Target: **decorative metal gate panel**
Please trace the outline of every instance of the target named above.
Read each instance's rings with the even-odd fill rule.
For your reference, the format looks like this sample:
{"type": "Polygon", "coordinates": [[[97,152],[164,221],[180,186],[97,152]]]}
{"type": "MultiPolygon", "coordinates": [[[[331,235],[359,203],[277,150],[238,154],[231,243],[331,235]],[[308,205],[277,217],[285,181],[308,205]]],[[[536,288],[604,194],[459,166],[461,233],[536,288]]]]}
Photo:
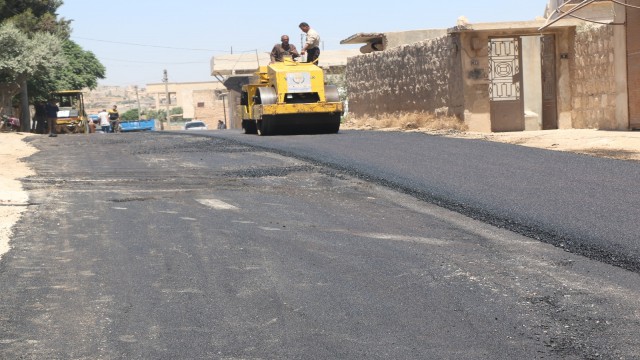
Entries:
{"type": "Polygon", "coordinates": [[[545,35],[541,37],[542,83],[542,103],[543,107],[542,116],[542,130],[558,129],[557,96],[556,61],[556,56],[555,35],[545,35]]]}
{"type": "Polygon", "coordinates": [[[489,42],[489,92],[491,112],[491,130],[495,132],[508,131],[520,131],[524,130],[524,101],[521,70],[522,66],[521,50],[521,42],[520,38],[492,38],[489,42]]]}
{"type": "MultiPolygon", "coordinates": [[[[627,37],[628,90],[629,100],[629,115],[630,123],[629,125],[631,129],[640,129],[640,10],[635,8],[627,7],[627,17],[626,21],[627,37]]],[[[640,6],[640,0],[630,0],[626,3],[636,6],[640,6]]]]}

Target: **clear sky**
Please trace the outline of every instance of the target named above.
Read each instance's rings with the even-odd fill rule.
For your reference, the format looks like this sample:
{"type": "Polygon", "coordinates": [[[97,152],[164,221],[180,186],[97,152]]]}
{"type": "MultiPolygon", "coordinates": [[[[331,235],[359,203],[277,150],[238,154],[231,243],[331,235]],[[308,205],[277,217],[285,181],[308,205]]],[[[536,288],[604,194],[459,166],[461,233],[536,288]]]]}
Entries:
{"type": "Polygon", "coordinates": [[[292,43],[299,47],[301,34],[298,24],[304,20],[320,33],[323,50],[359,48],[359,45],[340,45],[340,41],[360,32],[385,32],[427,29],[449,28],[456,25],[457,17],[465,15],[471,23],[532,20],[543,14],[547,0],[391,0],[353,1],[325,0],[321,1],[189,0],[112,0],[106,1],[84,0],[64,0],[64,5],[58,9],[58,16],[72,20],[72,39],[84,49],[93,52],[107,69],[106,79],[100,81],[100,85],[140,85],[162,82],[164,68],[168,71],[169,82],[198,82],[215,80],[210,74],[210,60],[213,56],[241,52],[269,52],[282,34],[289,34],[292,43]]]}

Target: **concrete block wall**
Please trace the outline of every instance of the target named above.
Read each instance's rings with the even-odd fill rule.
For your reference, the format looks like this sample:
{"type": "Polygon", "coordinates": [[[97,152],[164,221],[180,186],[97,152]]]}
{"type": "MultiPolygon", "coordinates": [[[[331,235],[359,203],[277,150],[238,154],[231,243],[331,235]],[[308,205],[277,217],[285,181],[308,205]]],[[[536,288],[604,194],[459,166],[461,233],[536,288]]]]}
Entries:
{"type": "Polygon", "coordinates": [[[591,25],[578,28],[575,36],[574,61],[571,86],[572,96],[572,128],[593,128],[607,130],[617,129],[616,112],[616,87],[614,45],[614,31],[612,26],[597,26],[591,25]]]}
{"type": "Polygon", "coordinates": [[[448,108],[450,103],[450,78],[459,78],[460,74],[453,74],[452,65],[455,61],[451,53],[451,38],[445,36],[439,38],[354,57],[348,59],[346,71],[346,79],[350,114],[355,117],[372,116],[378,116],[400,112],[422,111],[435,113],[437,109],[448,108]]]}

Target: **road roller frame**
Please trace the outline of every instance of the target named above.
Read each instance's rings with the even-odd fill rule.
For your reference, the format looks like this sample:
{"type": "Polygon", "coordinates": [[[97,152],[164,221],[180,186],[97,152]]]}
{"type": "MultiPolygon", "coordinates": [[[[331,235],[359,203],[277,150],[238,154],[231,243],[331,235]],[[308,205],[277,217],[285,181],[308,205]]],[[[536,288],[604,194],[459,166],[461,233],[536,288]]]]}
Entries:
{"type": "Polygon", "coordinates": [[[241,96],[242,118],[242,127],[247,134],[271,135],[280,134],[309,134],[338,133],[344,106],[339,97],[337,87],[325,84],[323,69],[313,64],[296,62],[285,58],[286,61],[260,67],[249,84],[243,86],[241,96]]]}

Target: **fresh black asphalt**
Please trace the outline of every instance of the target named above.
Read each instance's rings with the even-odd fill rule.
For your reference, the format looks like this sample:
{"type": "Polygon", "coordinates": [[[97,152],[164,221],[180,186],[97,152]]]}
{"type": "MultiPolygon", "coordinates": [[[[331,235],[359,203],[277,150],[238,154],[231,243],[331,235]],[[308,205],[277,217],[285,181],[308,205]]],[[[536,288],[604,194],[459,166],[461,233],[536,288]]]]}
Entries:
{"type": "Polygon", "coordinates": [[[569,251],[630,270],[640,271],[640,251],[638,244],[640,229],[640,197],[637,192],[640,178],[640,163],[477,140],[451,138],[417,133],[361,131],[342,131],[338,134],[317,136],[310,135],[261,137],[231,131],[211,132],[203,135],[229,139],[319,163],[348,172],[353,175],[383,184],[491,224],[564,248],[569,251]]]}

